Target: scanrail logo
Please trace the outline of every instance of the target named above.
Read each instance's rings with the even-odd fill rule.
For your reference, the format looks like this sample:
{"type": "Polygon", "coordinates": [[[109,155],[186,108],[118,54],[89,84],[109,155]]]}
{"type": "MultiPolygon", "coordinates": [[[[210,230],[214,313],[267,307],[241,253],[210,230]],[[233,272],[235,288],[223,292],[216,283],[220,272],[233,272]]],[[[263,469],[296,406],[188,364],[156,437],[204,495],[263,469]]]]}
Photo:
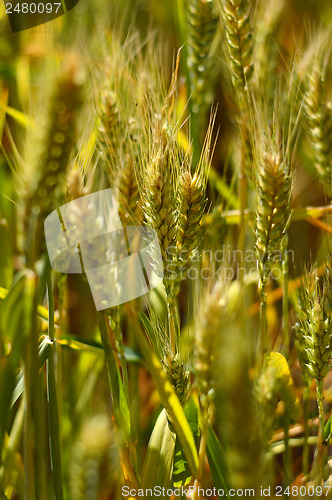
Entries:
{"type": "Polygon", "coordinates": [[[10,1],[4,0],[5,7],[10,23],[13,32],[17,32],[43,24],[63,15],[72,9],[78,4],[79,0],[31,0],[27,2],[19,0],[12,0],[10,1]]]}
{"type": "Polygon", "coordinates": [[[157,233],[150,228],[138,226],[122,226],[111,189],[107,189],[102,191],[84,196],[68,203],[51,213],[45,220],[44,226],[47,249],[52,267],[59,272],[68,273],[85,273],[88,281],[97,310],[103,310],[129,301],[143,295],[160,284],[163,278],[163,264],[157,233]]]}

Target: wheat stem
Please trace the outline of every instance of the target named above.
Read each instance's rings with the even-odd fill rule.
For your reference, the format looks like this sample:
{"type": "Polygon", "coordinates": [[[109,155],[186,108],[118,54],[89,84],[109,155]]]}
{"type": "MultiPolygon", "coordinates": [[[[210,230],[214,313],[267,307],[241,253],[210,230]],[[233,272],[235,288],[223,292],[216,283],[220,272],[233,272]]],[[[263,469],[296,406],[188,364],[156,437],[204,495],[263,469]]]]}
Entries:
{"type": "Polygon", "coordinates": [[[267,294],[265,290],[265,285],[262,285],[260,292],[260,365],[262,368],[263,360],[264,356],[267,351],[267,294]]]}
{"type": "Polygon", "coordinates": [[[47,277],[47,284],[49,311],[49,336],[52,342],[51,348],[47,362],[47,385],[48,407],[49,428],[50,448],[54,487],[54,492],[55,500],[63,500],[62,470],[61,459],[61,443],[59,427],[59,420],[58,405],[56,387],[56,382],[54,356],[54,300],[51,273],[49,270],[47,277]]]}
{"type": "Polygon", "coordinates": [[[283,486],[288,487],[291,483],[291,451],[289,445],[289,416],[287,410],[285,409],[283,418],[284,436],[284,444],[285,446],[283,458],[284,476],[283,486]]]}
{"type": "Polygon", "coordinates": [[[282,246],[282,270],[283,280],[282,285],[283,289],[282,310],[282,317],[284,338],[284,342],[286,347],[287,353],[289,353],[290,346],[289,327],[289,318],[288,305],[289,301],[288,288],[289,283],[288,274],[289,269],[287,248],[288,244],[288,238],[287,234],[284,235],[282,246]]]}
{"type": "MultiPolygon", "coordinates": [[[[121,430],[121,425],[122,423],[119,417],[119,389],[118,385],[119,381],[116,362],[109,336],[106,324],[106,319],[103,313],[98,313],[98,322],[101,339],[105,355],[109,383],[113,404],[113,413],[117,426],[121,430]]],[[[137,461],[136,444],[131,439],[129,442],[121,443],[121,458],[126,465],[124,468],[126,483],[133,485],[137,485],[137,461]]],[[[131,415],[130,417],[131,421],[131,425],[133,424],[131,415]]],[[[129,401],[127,401],[127,402],[129,406],[129,401]]]]}
{"type": "Polygon", "coordinates": [[[31,323],[31,329],[26,349],[24,369],[25,371],[25,388],[26,396],[25,419],[25,460],[27,464],[25,482],[27,500],[43,500],[45,497],[45,466],[43,458],[44,424],[43,426],[43,402],[41,382],[39,372],[38,349],[38,337],[37,314],[38,293],[37,286],[38,280],[36,275],[30,271],[29,280],[34,293],[31,323]]]}
{"type": "Polygon", "coordinates": [[[199,494],[199,489],[201,486],[204,473],[204,465],[206,453],[207,440],[208,424],[208,420],[207,415],[204,415],[202,424],[201,429],[201,435],[199,451],[199,458],[198,456],[199,461],[198,465],[197,476],[194,483],[195,491],[193,496],[193,500],[197,500],[203,498],[201,494],[199,494]]]}
{"type": "Polygon", "coordinates": [[[325,466],[326,458],[326,448],[324,445],[324,428],[325,424],[324,409],[323,381],[323,380],[316,379],[316,389],[319,418],[318,438],[317,443],[313,470],[315,475],[315,482],[316,486],[320,486],[322,481],[323,474],[323,470],[325,466]]]}
{"type": "Polygon", "coordinates": [[[308,423],[309,417],[310,406],[309,405],[310,401],[309,396],[309,391],[310,383],[311,382],[307,381],[303,390],[304,422],[305,427],[304,434],[304,439],[302,459],[302,470],[304,478],[306,478],[308,473],[309,467],[309,442],[308,442],[310,431],[308,423]]]}
{"type": "Polygon", "coordinates": [[[169,332],[169,336],[170,346],[174,354],[177,352],[177,345],[179,334],[179,326],[177,321],[176,304],[175,300],[173,296],[167,295],[167,306],[168,318],[169,332]]]}
{"type": "Polygon", "coordinates": [[[115,337],[115,341],[117,350],[119,354],[121,369],[122,376],[124,389],[128,403],[129,401],[129,390],[128,369],[125,354],[124,348],[123,337],[121,326],[120,307],[116,306],[112,308],[109,314],[111,320],[111,324],[115,337]]]}

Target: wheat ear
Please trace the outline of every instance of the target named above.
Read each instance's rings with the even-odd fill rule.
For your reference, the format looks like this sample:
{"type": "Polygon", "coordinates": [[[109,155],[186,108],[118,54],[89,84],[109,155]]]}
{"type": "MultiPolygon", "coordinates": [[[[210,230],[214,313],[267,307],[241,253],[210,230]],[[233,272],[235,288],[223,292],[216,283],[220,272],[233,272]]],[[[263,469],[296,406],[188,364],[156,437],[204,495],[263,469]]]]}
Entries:
{"type": "Polygon", "coordinates": [[[260,289],[264,288],[269,277],[273,260],[274,254],[280,247],[282,239],[288,226],[291,212],[290,208],[291,190],[292,183],[291,178],[290,164],[287,159],[282,157],[279,151],[264,151],[259,160],[257,178],[257,185],[258,203],[256,211],[256,253],[260,278],[260,289]]]}
{"type": "Polygon", "coordinates": [[[49,118],[46,135],[43,144],[43,151],[35,169],[35,177],[25,203],[25,227],[29,240],[26,246],[27,258],[31,265],[39,257],[42,247],[41,236],[45,217],[56,207],[56,203],[65,192],[66,174],[68,169],[70,157],[75,140],[77,115],[81,107],[83,98],[82,93],[83,78],[82,69],[76,62],[70,61],[55,85],[55,89],[51,98],[49,113],[49,118]],[[33,234],[34,240],[30,239],[33,234]]]}
{"type": "Polygon", "coordinates": [[[123,164],[119,172],[118,191],[118,210],[121,220],[124,225],[139,224],[141,220],[141,210],[139,204],[140,198],[138,186],[136,178],[136,173],[133,159],[128,153],[124,159],[123,164]]]}
{"type": "MultiPolygon", "coordinates": [[[[120,114],[118,106],[116,93],[114,91],[107,89],[102,92],[99,100],[97,116],[97,130],[98,140],[100,147],[100,152],[101,156],[100,161],[100,166],[105,170],[107,178],[108,184],[114,186],[115,181],[118,168],[118,154],[121,150],[122,142],[121,131],[122,133],[120,114]]],[[[97,172],[100,173],[98,168],[97,172]]]]}
{"type": "MultiPolygon", "coordinates": [[[[226,283],[219,282],[216,289],[212,293],[206,309],[205,339],[211,355],[207,356],[201,347],[201,361],[198,367],[202,377],[208,374],[208,364],[212,365],[212,372],[209,376],[214,382],[216,417],[220,431],[221,437],[229,467],[229,480],[232,486],[238,488],[256,488],[262,483],[263,451],[258,425],[256,410],[254,403],[253,381],[249,373],[249,347],[240,329],[240,325],[234,320],[239,310],[241,287],[239,281],[234,281],[229,287],[226,283]],[[210,346],[212,337],[215,337],[215,344],[210,346]],[[246,450],[243,449],[243,443],[246,443],[246,450]]],[[[202,390],[206,393],[208,387],[201,383],[202,390]]]]}
{"type": "Polygon", "coordinates": [[[119,460],[119,455],[115,438],[110,428],[109,419],[103,415],[98,415],[85,422],[82,428],[73,450],[69,470],[69,477],[71,497],[74,500],[81,500],[89,498],[99,498],[102,496],[108,496],[112,490],[115,490],[115,485],[120,476],[119,460]]]}
{"type": "Polygon", "coordinates": [[[255,250],[257,258],[259,277],[259,289],[261,304],[260,347],[263,355],[267,348],[266,327],[266,285],[270,275],[276,251],[281,247],[282,241],[288,226],[290,218],[291,178],[290,164],[286,154],[283,158],[277,149],[271,150],[267,149],[259,154],[257,169],[257,188],[258,202],[256,212],[256,226],[255,230],[256,242],[255,250]]]}
{"type": "Polygon", "coordinates": [[[326,451],[324,448],[324,428],[325,426],[323,384],[324,379],[330,370],[330,361],[332,354],[332,312],[331,308],[332,298],[332,287],[331,254],[328,255],[329,261],[325,268],[322,287],[320,287],[315,270],[311,271],[307,276],[303,287],[298,296],[297,314],[299,322],[296,326],[297,334],[297,342],[300,361],[302,366],[305,371],[305,377],[310,377],[315,379],[319,417],[319,428],[318,439],[313,470],[316,477],[316,485],[321,484],[322,473],[326,460],[326,451]]]}
{"type": "Polygon", "coordinates": [[[259,6],[256,14],[255,39],[255,43],[253,56],[255,61],[255,84],[258,97],[263,94],[267,102],[267,106],[271,109],[273,106],[274,90],[275,72],[278,62],[278,46],[276,40],[277,31],[280,25],[280,21],[286,5],[285,0],[281,0],[278,2],[271,0],[262,0],[259,6]]]}
{"type": "Polygon", "coordinates": [[[331,104],[327,102],[326,97],[325,71],[321,63],[318,58],[308,73],[304,98],[304,105],[307,121],[307,132],[309,136],[312,150],[312,159],[317,177],[319,178],[329,197],[332,197],[332,171],[331,167],[332,163],[332,109],[331,104]]]}
{"type": "Polygon", "coordinates": [[[212,62],[210,55],[212,44],[215,36],[217,25],[217,18],[215,14],[215,0],[190,0],[188,4],[188,51],[187,62],[189,77],[190,91],[192,103],[192,108],[195,113],[199,112],[211,99],[208,98],[210,88],[209,79],[212,62]]]}
{"type": "Polygon", "coordinates": [[[252,54],[253,50],[251,18],[251,4],[250,0],[221,0],[226,36],[227,45],[230,61],[232,75],[232,79],[237,98],[240,108],[246,108],[248,101],[248,85],[252,77],[254,68],[252,54]]]}

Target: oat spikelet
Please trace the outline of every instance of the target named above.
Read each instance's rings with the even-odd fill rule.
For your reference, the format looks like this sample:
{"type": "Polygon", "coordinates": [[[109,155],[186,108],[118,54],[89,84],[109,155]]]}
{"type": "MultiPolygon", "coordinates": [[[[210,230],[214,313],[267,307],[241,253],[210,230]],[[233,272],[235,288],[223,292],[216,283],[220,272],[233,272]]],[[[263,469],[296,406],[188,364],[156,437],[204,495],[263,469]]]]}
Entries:
{"type": "Polygon", "coordinates": [[[207,99],[209,96],[209,79],[212,60],[210,56],[211,48],[214,38],[217,26],[217,18],[214,12],[215,4],[215,0],[190,0],[188,6],[188,55],[187,64],[189,73],[190,91],[192,102],[194,112],[198,112],[204,105],[208,104],[211,99],[207,99]]]}
{"type": "Polygon", "coordinates": [[[252,77],[254,68],[252,58],[252,53],[253,49],[252,44],[251,7],[251,0],[221,0],[224,17],[224,21],[227,44],[230,60],[232,75],[232,80],[240,108],[246,108],[248,91],[248,85],[252,77]]]}
{"type": "Polygon", "coordinates": [[[326,93],[325,74],[325,70],[318,57],[310,69],[307,74],[306,90],[304,96],[304,105],[307,121],[307,132],[309,136],[312,153],[311,157],[314,165],[317,177],[319,178],[328,196],[332,197],[332,104],[327,102],[326,93]]]}

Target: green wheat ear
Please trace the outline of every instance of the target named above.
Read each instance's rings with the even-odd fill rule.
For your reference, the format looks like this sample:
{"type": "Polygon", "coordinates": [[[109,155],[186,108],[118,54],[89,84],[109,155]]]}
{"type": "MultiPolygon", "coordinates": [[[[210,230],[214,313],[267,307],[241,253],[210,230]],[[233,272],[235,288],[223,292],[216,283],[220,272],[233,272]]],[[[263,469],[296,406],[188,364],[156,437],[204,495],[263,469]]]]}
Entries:
{"type": "Polygon", "coordinates": [[[183,355],[182,355],[180,346],[177,341],[175,347],[172,347],[170,341],[167,330],[162,321],[158,318],[151,323],[151,329],[152,335],[148,333],[154,346],[155,351],[161,361],[162,366],[180,401],[183,403],[188,399],[192,386],[189,362],[186,362],[183,355]]]}
{"type": "Polygon", "coordinates": [[[140,198],[134,162],[130,155],[126,155],[122,165],[118,174],[119,178],[118,183],[118,210],[121,221],[125,225],[136,225],[141,222],[142,214],[139,204],[140,198]]]}
{"type": "Polygon", "coordinates": [[[246,337],[241,330],[239,323],[235,320],[239,310],[241,287],[239,281],[233,281],[231,285],[219,281],[207,302],[205,311],[196,342],[195,367],[198,387],[202,395],[208,398],[213,394],[216,410],[216,417],[229,466],[229,483],[236,488],[252,488],[257,489],[262,483],[263,457],[263,447],[261,442],[257,416],[253,398],[254,392],[253,380],[250,375],[249,348],[246,337]],[[242,448],[246,442],[246,451],[242,448]]]}
{"type": "Polygon", "coordinates": [[[212,116],[199,162],[192,174],[191,159],[186,158],[182,167],[178,182],[178,215],[176,223],[175,246],[175,251],[169,265],[173,270],[173,279],[171,283],[173,297],[179,293],[181,281],[185,278],[195,255],[197,254],[203,233],[203,226],[205,214],[206,198],[206,190],[211,158],[213,154],[213,146],[211,146],[211,139],[215,116],[212,116]]]}
{"type": "Polygon", "coordinates": [[[190,0],[188,4],[188,52],[187,63],[189,75],[189,92],[191,96],[193,113],[197,113],[212,101],[210,81],[212,63],[211,50],[217,27],[217,17],[215,14],[215,0],[190,0]]]}
{"type": "Polygon", "coordinates": [[[292,183],[291,178],[290,165],[287,158],[281,156],[281,153],[275,150],[267,150],[262,152],[258,159],[257,170],[257,187],[258,203],[256,211],[256,253],[260,278],[260,288],[263,289],[269,277],[273,263],[274,254],[280,247],[282,239],[287,229],[290,218],[290,209],[291,189],[292,183]]]}
{"type": "Polygon", "coordinates": [[[304,372],[304,376],[314,378],[321,381],[325,378],[330,369],[329,361],[332,355],[332,312],[331,308],[332,298],[332,281],[331,262],[328,262],[324,270],[323,283],[321,288],[315,269],[307,273],[303,287],[298,296],[298,301],[296,309],[298,320],[296,327],[296,343],[301,366],[304,372]]]}
{"type": "Polygon", "coordinates": [[[266,100],[269,109],[273,108],[275,76],[278,65],[279,48],[276,39],[281,22],[282,15],[286,6],[286,0],[281,0],[277,2],[273,0],[261,0],[258,4],[257,11],[255,16],[256,20],[254,28],[255,30],[255,42],[253,56],[255,63],[255,88],[257,97],[263,96],[266,100]]]}
{"type": "Polygon", "coordinates": [[[318,56],[307,74],[306,87],[304,95],[304,106],[306,117],[306,126],[312,150],[311,157],[315,170],[317,176],[320,180],[328,196],[332,198],[332,105],[327,101],[325,75],[325,68],[321,61],[321,57],[318,56]]]}
{"type": "Polygon", "coordinates": [[[154,155],[144,171],[142,178],[143,182],[141,195],[142,199],[142,208],[145,218],[146,224],[157,232],[158,237],[165,271],[167,267],[168,250],[174,243],[175,239],[177,215],[175,202],[176,198],[174,195],[177,191],[178,175],[170,152],[160,150],[154,155]]]}
{"type": "Polygon", "coordinates": [[[253,57],[253,50],[251,18],[251,4],[250,0],[221,0],[228,52],[230,59],[231,74],[234,88],[240,109],[246,109],[248,101],[248,86],[254,72],[253,57]]]}
{"type": "Polygon", "coordinates": [[[124,152],[120,168],[119,167],[117,183],[119,214],[123,225],[134,225],[141,224],[143,216],[141,208],[139,186],[138,187],[136,167],[142,146],[141,141],[141,131],[135,118],[132,117],[127,120],[128,128],[124,146],[124,152]]]}
{"type": "Polygon", "coordinates": [[[112,493],[120,476],[120,460],[115,437],[110,428],[110,424],[108,418],[103,415],[98,415],[85,422],[77,440],[74,446],[69,471],[70,490],[72,500],[80,500],[104,498],[112,493]]]}
{"type": "Polygon", "coordinates": [[[120,115],[116,96],[115,92],[108,90],[104,90],[101,94],[99,103],[98,122],[98,138],[101,150],[101,159],[102,165],[108,174],[108,180],[111,185],[114,185],[115,173],[114,165],[117,160],[118,162],[117,154],[119,151],[122,143],[121,134],[121,128],[122,124],[120,119],[120,115]]]}
{"type": "Polygon", "coordinates": [[[83,96],[82,91],[84,75],[81,67],[75,60],[70,60],[61,75],[56,82],[53,94],[50,102],[48,123],[43,146],[43,151],[39,160],[35,166],[34,178],[25,201],[25,229],[28,239],[26,246],[27,258],[31,265],[40,255],[42,248],[41,236],[45,217],[55,208],[58,201],[65,191],[66,177],[72,150],[75,141],[77,116],[83,102],[83,96]]]}

